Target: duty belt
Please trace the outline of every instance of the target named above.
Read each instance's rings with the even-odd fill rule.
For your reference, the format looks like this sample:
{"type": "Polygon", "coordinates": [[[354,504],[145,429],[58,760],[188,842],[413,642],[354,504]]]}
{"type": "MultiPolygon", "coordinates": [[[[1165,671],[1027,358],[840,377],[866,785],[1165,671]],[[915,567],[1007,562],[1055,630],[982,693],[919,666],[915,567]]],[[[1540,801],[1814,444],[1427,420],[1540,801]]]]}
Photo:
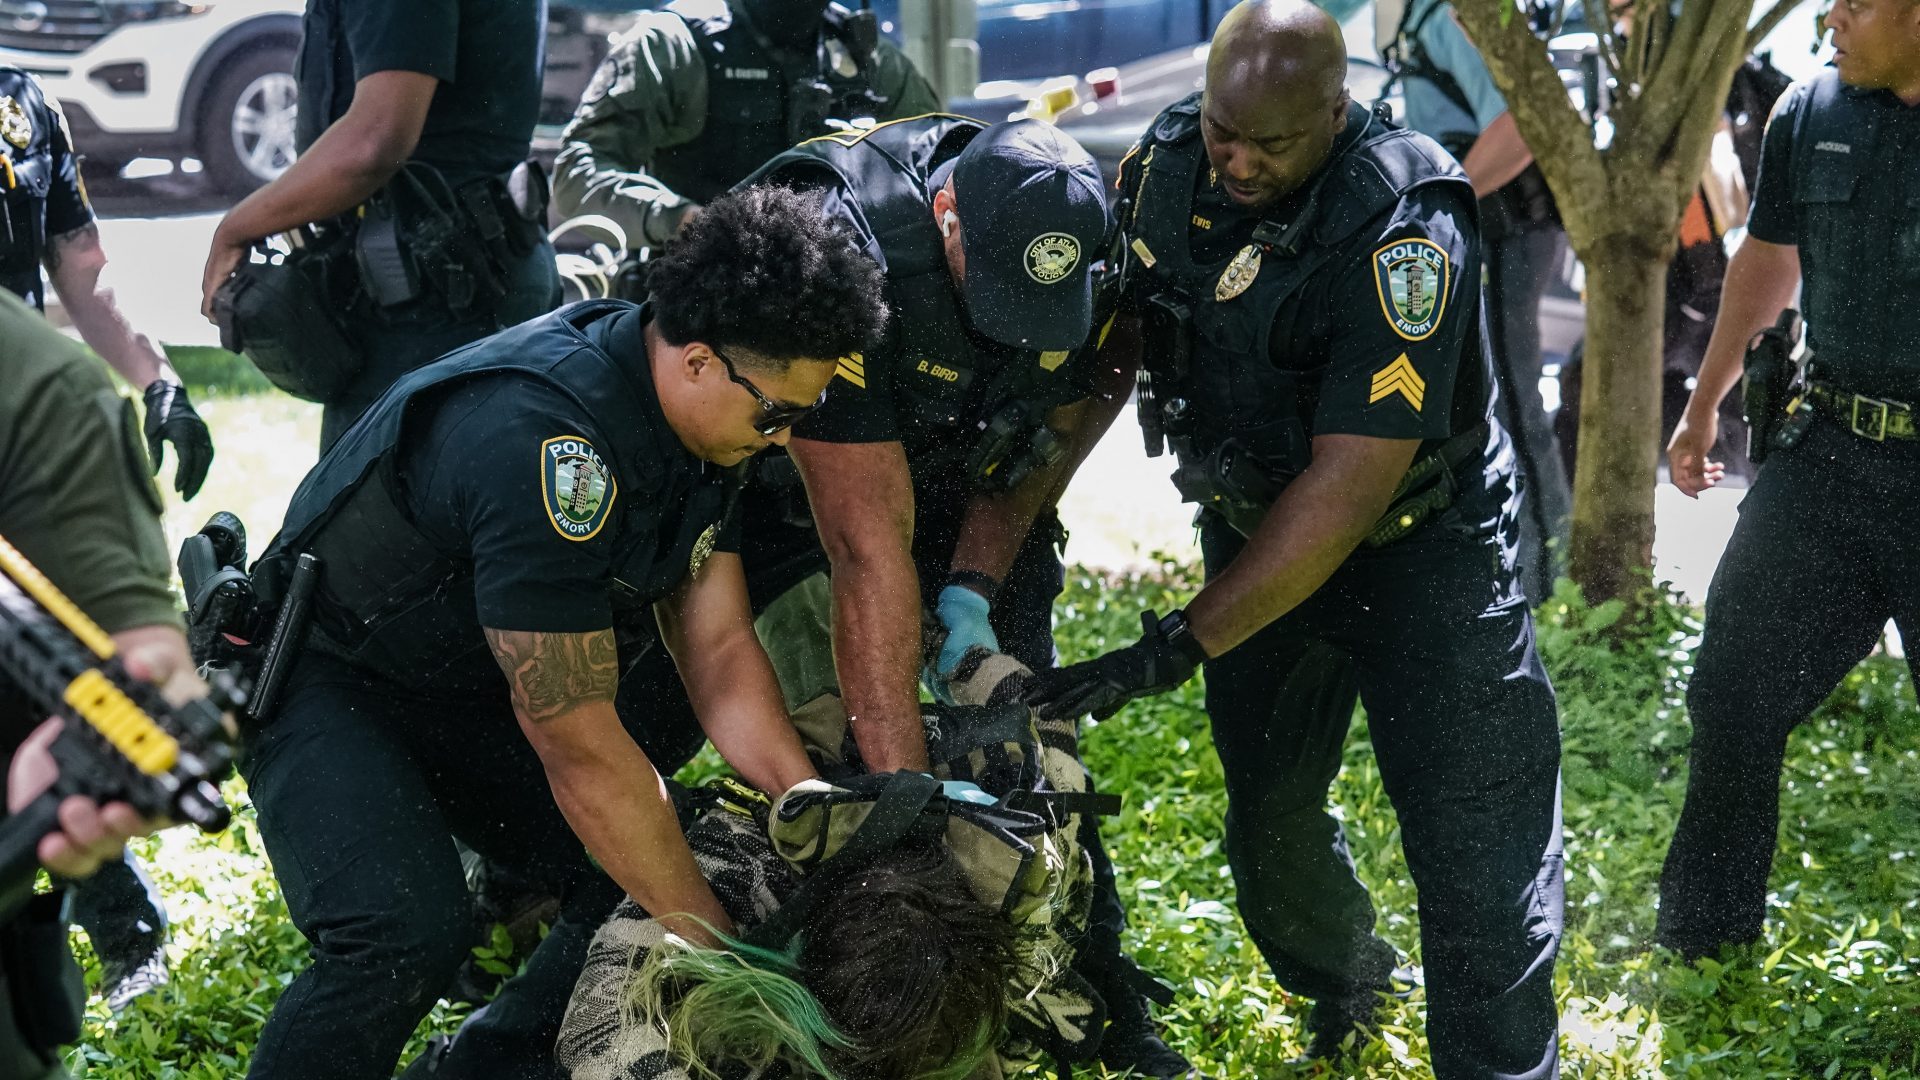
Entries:
{"type": "Polygon", "coordinates": [[[1828,384],[1815,382],[1809,387],[1806,398],[1818,408],[1819,413],[1850,429],[1853,434],[1876,442],[1888,439],[1907,440],[1920,439],[1920,432],[1916,431],[1914,406],[1905,402],[1868,396],[1828,384]]]}

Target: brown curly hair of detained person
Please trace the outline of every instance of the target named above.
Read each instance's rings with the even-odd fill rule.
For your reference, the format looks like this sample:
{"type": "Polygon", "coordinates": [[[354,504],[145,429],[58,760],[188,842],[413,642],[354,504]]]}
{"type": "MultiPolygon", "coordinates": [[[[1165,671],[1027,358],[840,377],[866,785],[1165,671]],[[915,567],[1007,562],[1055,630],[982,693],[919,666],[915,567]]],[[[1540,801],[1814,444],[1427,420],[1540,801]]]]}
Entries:
{"type": "Polygon", "coordinates": [[[716,198],[694,217],[664,255],[649,268],[648,289],[661,333],[673,344],[699,342],[742,350],[742,367],[778,373],[796,359],[830,360],[871,349],[884,330],[888,314],[882,272],[848,229],[823,214],[819,197],[774,185],[758,185],[716,198]]]}
{"type": "Polygon", "coordinates": [[[837,1073],[847,1080],[893,1080],[900,1077],[965,1077],[1001,1039],[1006,1023],[1006,986],[1016,967],[1016,930],[1004,916],[977,902],[944,842],[906,844],[860,865],[817,870],[834,875],[801,931],[800,978],[853,1049],[827,1051],[837,1073]]]}

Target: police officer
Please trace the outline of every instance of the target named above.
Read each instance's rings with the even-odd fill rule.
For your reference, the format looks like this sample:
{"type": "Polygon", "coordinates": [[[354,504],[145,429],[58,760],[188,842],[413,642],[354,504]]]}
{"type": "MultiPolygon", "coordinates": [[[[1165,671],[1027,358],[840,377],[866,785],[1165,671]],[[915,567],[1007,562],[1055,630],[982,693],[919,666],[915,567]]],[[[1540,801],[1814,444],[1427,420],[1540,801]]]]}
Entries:
{"type": "Polygon", "coordinates": [[[623,891],[697,940],[731,926],[694,866],[659,778],[685,762],[657,749],[685,744],[675,726],[688,708],[741,776],[772,793],[812,774],[750,625],[723,470],[773,442],[817,404],[840,356],[864,349],[886,317],[876,267],[802,195],[770,189],[716,201],[657,269],[649,307],[606,301],[571,306],[488,339],[402,377],[329,452],[296,490],[283,530],[254,572],[267,596],[281,595],[298,553],[322,560],[309,635],[277,714],[248,740],[244,770],[292,917],[313,944],[315,960],[281,995],[253,1056],[251,1077],[382,1078],[471,945],[467,892],[452,838],[563,895],[560,919],[527,966],[438,1065],[439,1075],[542,1076],[588,939],[623,891]],[[684,696],[622,726],[612,703],[623,662],[665,643],[685,682],[684,696]]]}
{"type": "MultiPolygon", "coordinates": [[[[812,527],[789,527],[787,497],[761,482],[749,488],[746,561],[756,597],[778,595],[823,561],[831,568],[831,643],[799,630],[776,599],[761,626],[792,703],[838,685],[865,763],[874,770],[926,767],[918,697],[922,608],[934,611],[946,638],[927,673],[936,690],[973,646],[1006,652],[1034,669],[1052,665],[1051,607],[1063,584],[1056,499],[1127,396],[1128,381],[1102,385],[1085,344],[1094,326],[1094,273],[1109,222],[1097,166],[1069,136],[1031,119],[990,125],[953,116],[931,116],[811,140],[771,161],[746,184],[776,183],[823,191],[829,215],[859,233],[885,272],[893,325],[883,344],[842,359],[825,406],[798,426],[789,451],[811,505],[812,527]]],[[[1097,855],[1104,884],[1097,943],[1084,950],[1113,1022],[1101,1045],[1104,1061],[1154,1076],[1183,1076],[1190,1066],[1160,1040],[1118,957],[1122,918],[1104,854],[1097,855]]],[[[1097,834],[1089,819],[1081,841],[1097,851],[1097,834]]],[[[819,588],[803,579],[795,592],[819,588]]]]}
{"type": "Polygon", "coordinates": [[[1772,418],[1781,429],[1740,508],[1740,518],[1708,593],[1704,636],[1687,696],[1694,731],[1687,799],[1663,870],[1656,940],[1688,957],[1714,954],[1722,944],[1752,942],[1761,936],[1777,829],[1779,776],[1789,733],[1874,646],[1891,617],[1909,643],[1920,639],[1920,542],[1902,509],[1920,499],[1920,332],[1906,302],[1920,282],[1920,50],[1920,1],[1840,0],[1824,18],[1837,51],[1833,67],[1783,95],[1768,126],[1748,233],[1730,265],[1717,324],[1687,411],[1667,450],[1674,483],[1690,497],[1719,481],[1723,466],[1707,457],[1716,437],[1716,408],[1739,377],[1742,348],[1802,290],[1810,350],[1809,384],[1792,418],[1772,418]]]}
{"type": "Polygon", "coordinates": [[[544,184],[525,162],[539,107],[545,4],[540,0],[449,0],[433,4],[396,4],[378,0],[307,0],[298,66],[298,159],[288,171],[235,206],[217,227],[203,278],[203,313],[214,319],[213,296],[258,240],[353,213],[378,193],[395,199],[398,239],[359,225],[358,280],[327,299],[340,313],[358,373],[328,394],[322,421],[322,449],[329,447],[364,408],[401,374],[443,353],[554,307],[561,295],[551,247],[544,238],[544,184]],[[454,234],[481,242],[428,251],[422,218],[451,218],[454,234]]]}
{"type": "MultiPolygon", "coordinates": [[[[203,693],[188,655],[160,521],[161,501],[142,454],[142,436],[132,402],[122,397],[98,362],[18,298],[0,290],[0,340],[5,342],[6,372],[0,384],[0,484],[0,533],[105,631],[138,674],[154,677],[171,694],[203,693]]],[[[30,892],[32,881],[0,884],[0,1077],[62,1076],[56,1043],[78,1027],[81,1000],[74,997],[69,1025],[54,1025],[65,989],[79,990],[79,974],[65,954],[66,923],[57,898],[32,901],[23,912],[6,901],[9,886],[30,892]]],[[[39,853],[47,869],[70,878],[91,877],[76,896],[76,911],[106,968],[159,953],[159,924],[137,933],[132,926],[147,901],[116,843],[137,825],[122,805],[100,820],[77,803],[64,818],[68,844],[55,835],[42,842],[39,853]]],[[[44,746],[57,729],[39,724],[0,675],[0,758],[13,757],[19,767],[8,786],[7,803],[17,809],[55,773],[44,746]]],[[[103,972],[122,983],[139,968],[137,963],[103,972]]]]}
{"type": "Polygon", "coordinates": [[[210,434],[162,352],[148,338],[134,331],[100,278],[106,262],[95,217],[79,172],[79,162],[63,112],[32,75],[14,67],[0,67],[0,188],[0,286],[43,310],[46,295],[42,267],[68,317],[86,342],[132,386],[143,388],[146,407],[145,433],[154,472],[160,471],[165,443],[172,442],[177,456],[174,486],[188,500],[200,491],[214,455],[210,434]]]}
{"type": "MultiPolygon", "coordinates": [[[[1554,695],[1534,649],[1529,611],[1513,577],[1510,457],[1491,408],[1471,185],[1435,143],[1349,101],[1339,27],[1322,11],[1298,0],[1260,0],[1231,10],[1214,41],[1203,91],[1165,110],[1121,168],[1132,257],[1126,306],[1142,318],[1147,385],[1140,419],[1177,451],[1182,494],[1199,504],[1207,584],[1183,612],[1145,617],[1139,643],[1040,677],[1033,699],[1045,715],[1110,714],[1127,701],[1176,686],[1207,665],[1207,705],[1230,796],[1226,843],[1244,921],[1284,988],[1316,1000],[1308,1025],[1310,1054],[1333,1055],[1389,987],[1395,952],[1373,934],[1374,914],[1325,803],[1357,697],[1365,706],[1384,785],[1399,814],[1406,860],[1418,890],[1434,1072],[1440,1077],[1550,1077],[1557,1071],[1552,975],[1563,901],[1557,784],[1559,747],[1554,695]]],[[[1110,341],[1142,349],[1117,327],[1110,341]]]]}
{"type": "Polygon", "coordinates": [[[563,215],[602,214],[623,227],[633,248],[663,246],[701,205],[729,189],[775,155],[828,130],[827,121],[869,118],[883,121],[929,113],[941,108],[937,94],[892,43],[878,37],[870,11],[856,13],[823,0],[677,0],[658,11],[643,12],[634,27],[617,38],[568,128],[556,167],[553,198],[563,215]]]}
{"type": "Polygon", "coordinates": [[[1478,197],[1490,344],[1499,383],[1496,411],[1514,446],[1524,493],[1519,537],[1522,585],[1535,605],[1545,601],[1564,563],[1571,510],[1571,473],[1563,459],[1539,391],[1543,364],[1539,312],[1543,293],[1565,257],[1567,241],[1553,198],[1480,54],[1466,36],[1448,0],[1409,0],[1395,60],[1405,81],[1406,126],[1432,137],[1458,158],[1478,197]]]}

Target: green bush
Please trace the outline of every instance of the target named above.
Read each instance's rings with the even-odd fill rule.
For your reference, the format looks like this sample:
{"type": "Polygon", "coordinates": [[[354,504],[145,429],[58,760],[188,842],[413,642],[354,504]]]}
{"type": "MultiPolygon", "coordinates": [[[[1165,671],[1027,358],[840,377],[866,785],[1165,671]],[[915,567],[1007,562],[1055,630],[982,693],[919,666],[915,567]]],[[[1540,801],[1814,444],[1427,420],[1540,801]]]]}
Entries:
{"type": "MultiPolygon", "coordinates": [[[[1920,1071],[1920,985],[1908,961],[1917,945],[1905,925],[1920,902],[1920,801],[1912,686],[1904,663],[1877,656],[1853,673],[1792,741],[1783,789],[1781,842],[1766,940],[1739,954],[1688,966],[1649,946],[1659,868],[1683,796],[1688,738],[1683,694],[1700,628],[1694,612],[1666,597],[1630,617],[1622,605],[1588,606],[1566,585],[1538,615],[1538,643],[1560,694],[1563,727],[1568,883],[1567,932],[1555,981],[1562,1007],[1563,1076],[1599,1078],[1905,1077],[1920,1071]]],[[[1295,1076],[1282,1062],[1299,1051],[1306,1003],[1276,987],[1234,910],[1234,885],[1221,850],[1225,796],[1196,682],[1162,698],[1137,703],[1085,734],[1085,757],[1105,788],[1126,794],[1125,811],[1103,827],[1130,910],[1129,948],[1144,967],[1171,983],[1179,997],[1162,1015],[1172,1040],[1210,1074],[1231,1079],[1295,1076]]],[[[82,1076],[160,1080],[238,1075],[273,999],[304,961],[304,943],[288,924],[248,810],[233,831],[214,839],[178,832],[143,845],[176,914],[173,984],[115,1019],[96,1008],[71,1062],[82,1076]]],[[[1363,714],[1357,718],[1333,792],[1361,876],[1373,890],[1383,935],[1419,961],[1415,896],[1399,853],[1397,821],[1378,780],[1363,714]]],[[[1192,570],[1164,559],[1153,573],[1113,576],[1074,570],[1058,612],[1058,642],[1067,663],[1137,638],[1139,610],[1178,607],[1198,586],[1192,570]]],[[[1392,1004],[1357,1057],[1362,1075],[1409,1079],[1427,1076],[1424,997],[1392,1004]]],[[[461,1011],[443,1006],[420,1034],[452,1027],[461,1011]]]]}

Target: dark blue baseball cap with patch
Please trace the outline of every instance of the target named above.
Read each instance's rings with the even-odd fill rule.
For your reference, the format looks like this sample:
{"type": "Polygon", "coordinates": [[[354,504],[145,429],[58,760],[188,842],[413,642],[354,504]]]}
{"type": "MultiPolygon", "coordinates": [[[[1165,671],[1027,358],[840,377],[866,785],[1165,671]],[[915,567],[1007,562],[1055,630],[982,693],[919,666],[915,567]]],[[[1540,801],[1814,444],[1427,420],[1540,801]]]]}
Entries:
{"type": "Polygon", "coordinates": [[[983,131],[954,159],[951,173],[965,259],[961,291],[969,319],[979,332],[1006,345],[1029,350],[1052,351],[1076,349],[1090,337],[1093,307],[1091,264],[1099,258],[1109,219],[1100,171],[1091,156],[1069,136],[1043,121],[1023,119],[994,124],[983,131]]]}

